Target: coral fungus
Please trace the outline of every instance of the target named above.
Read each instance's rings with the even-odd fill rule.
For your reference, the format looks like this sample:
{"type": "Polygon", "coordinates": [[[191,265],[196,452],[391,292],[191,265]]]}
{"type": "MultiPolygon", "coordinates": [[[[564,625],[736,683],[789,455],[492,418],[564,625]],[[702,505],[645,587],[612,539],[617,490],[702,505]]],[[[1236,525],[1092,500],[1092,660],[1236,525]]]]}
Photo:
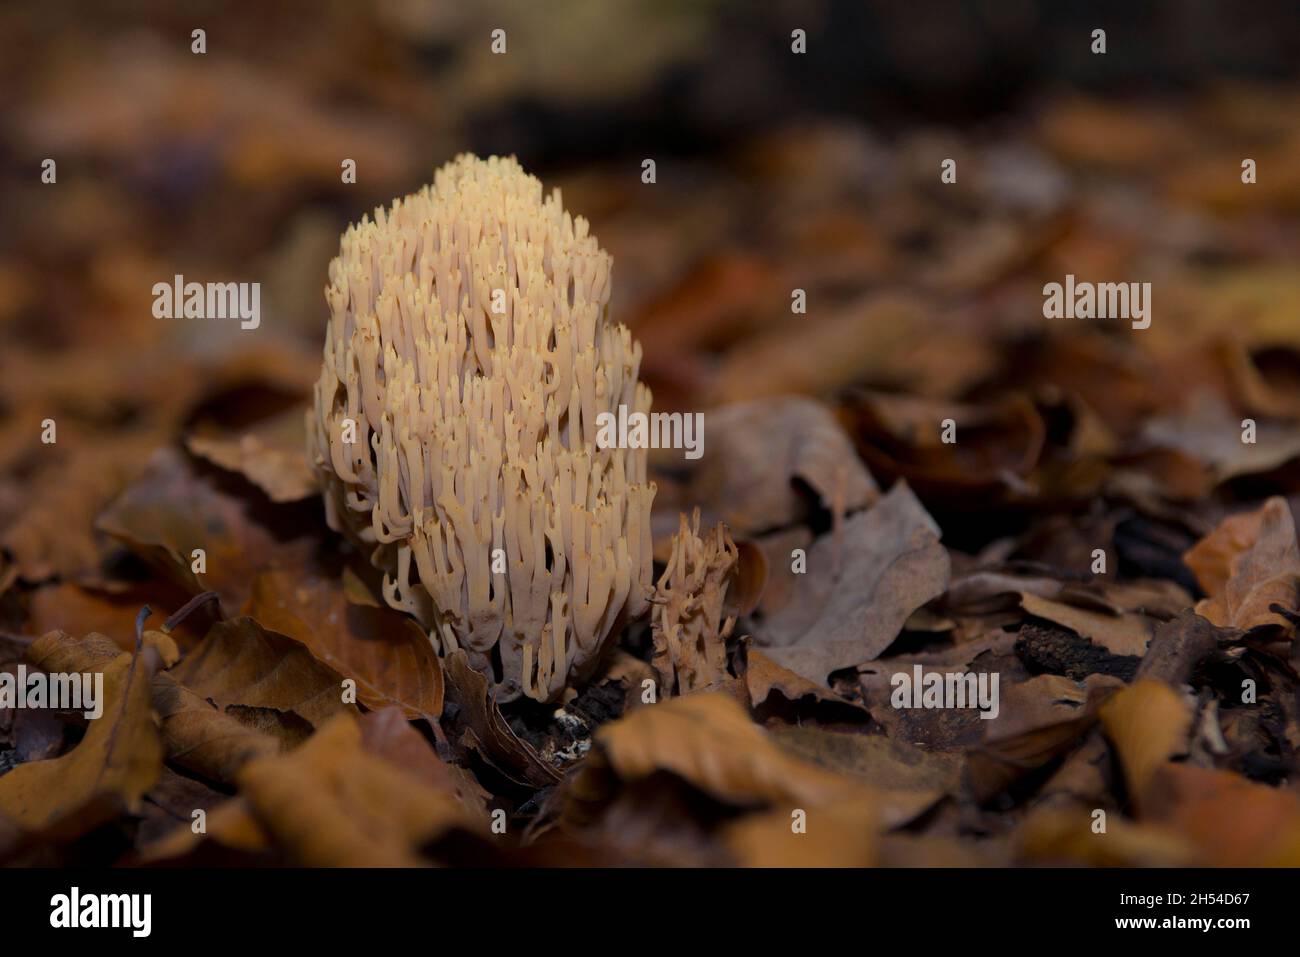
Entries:
{"type": "Polygon", "coordinates": [[[441,654],[462,647],[476,668],[492,678],[503,701],[522,694],[547,701],[584,676],[621,623],[644,612],[652,588],[649,515],[655,487],[646,480],[645,450],[597,447],[597,415],[624,406],[648,413],[651,393],[638,379],[641,351],[626,327],[610,321],[611,261],[583,220],[564,211],[558,190],[544,198],[542,184],[511,158],[461,156],[436,172],[433,184],[348,228],[328,272],[329,327],[308,430],[309,453],[323,491],[329,524],[363,547],[384,576],[384,599],[421,620],[441,654]]]}

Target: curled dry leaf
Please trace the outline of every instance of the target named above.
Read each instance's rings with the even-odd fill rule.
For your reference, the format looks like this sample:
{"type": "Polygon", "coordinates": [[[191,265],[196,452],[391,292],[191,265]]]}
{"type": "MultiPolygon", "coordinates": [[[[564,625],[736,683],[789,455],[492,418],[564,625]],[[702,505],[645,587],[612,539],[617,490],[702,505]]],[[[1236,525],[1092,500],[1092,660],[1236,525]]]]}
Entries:
{"type": "Polygon", "coordinates": [[[1208,596],[1196,605],[1196,612],[1215,625],[1245,630],[1270,626],[1280,627],[1289,637],[1295,633],[1292,620],[1270,609],[1275,603],[1290,613],[1300,608],[1300,554],[1293,517],[1286,500],[1273,496],[1258,510],[1228,517],[1209,535],[1196,544],[1183,558],[1208,596]]]}
{"type": "Polygon", "coordinates": [[[226,470],[239,473],[263,491],[274,502],[291,502],[313,497],[319,490],[306,458],[305,409],[291,408],[281,414],[258,422],[244,429],[218,434],[192,434],[186,437],[186,446],[190,452],[201,457],[226,470]]]}
{"type": "Polygon", "coordinates": [[[1027,480],[1042,454],[1046,436],[1045,424],[1033,405],[1023,397],[1012,397],[997,405],[972,406],[880,393],[860,393],[849,409],[859,449],[873,472],[882,479],[904,478],[929,500],[962,500],[968,507],[973,496],[995,499],[1009,495],[1023,496],[1032,492],[1027,480]],[[946,420],[950,420],[956,433],[951,440],[944,435],[946,420]]]}
{"type": "Polygon", "coordinates": [[[1172,450],[1203,464],[1216,484],[1236,477],[1269,472],[1300,455],[1300,427],[1292,423],[1262,421],[1257,424],[1256,441],[1242,442],[1240,415],[1231,408],[1226,400],[1206,390],[1200,390],[1190,398],[1186,408],[1147,421],[1143,428],[1143,440],[1156,448],[1172,450]]]}
{"type": "Polygon", "coordinates": [[[832,534],[819,539],[807,556],[809,573],[802,576],[796,596],[781,612],[769,617],[756,630],[768,658],[813,682],[825,683],[830,672],[875,659],[892,643],[913,611],[944,592],[951,572],[948,553],[940,543],[937,526],[905,484],[900,482],[873,507],[854,516],[844,525],[844,548],[840,573],[834,576],[836,542],[832,534]]]}
{"type": "Polygon", "coordinates": [[[707,412],[710,451],[691,478],[690,500],[704,504],[739,533],[749,534],[796,523],[807,517],[808,508],[796,485],[800,482],[810,488],[820,506],[838,517],[878,499],[878,488],[831,411],[822,403],[807,397],[783,396],[721,406],[707,412]]]}
{"type": "Polygon", "coordinates": [[[738,551],[725,526],[719,522],[705,540],[699,536],[699,513],[697,509],[690,524],[682,514],[678,533],[673,538],[672,555],[657,585],[652,602],[653,665],[659,675],[663,694],[685,694],[708,687],[726,676],[726,640],[735,624],[735,618],[723,615],[729,581],[737,567],[738,551]]]}
{"type": "Polygon", "coordinates": [[[266,629],[253,618],[241,617],[215,624],[205,639],[172,670],[174,677],[191,690],[224,710],[234,706],[265,708],[294,713],[318,728],[341,710],[354,710],[352,705],[343,703],[343,680],[337,672],[319,661],[302,645],[290,638],[266,629]]]}
{"type": "Polygon", "coordinates": [[[637,709],[617,721],[604,725],[596,732],[593,749],[582,769],[569,781],[565,817],[578,825],[592,820],[623,786],[666,771],[721,803],[738,808],[783,808],[788,818],[791,809],[827,806],[839,802],[872,801],[871,790],[854,779],[819,768],[783,750],[751,720],[735,699],[721,693],[701,693],[662,701],[654,706],[637,709]]]}
{"type": "Polygon", "coordinates": [[[763,651],[746,641],[744,645],[744,666],[743,679],[751,707],[760,708],[774,693],[792,704],[809,697],[826,704],[854,708],[866,713],[860,706],[836,695],[823,684],[814,682],[776,663],[763,651]]]}
{"type": "Polygon", "coordinates": [[[989,722],[983,746],[968,755],[969,780],[977,800],[985,802],[1028,774],[1042,768],[1074,747],[1079,738],[1096,720],[1101,704],[1123,684],[1117,679],[1102,675],[1091,675],[1082,683],[1055,675],[1042,675],[1012,686],[1002,693],[999,709],[1006,713],[1003,720],[989,722]]]}
{"type": "Polygon", "coordinates": [[[551,786],[560,780],[560,772],[542,760],[535,749],[515,735],[503,717],[492,695],[488,680],[470,664],[463,651],[457,650],[443,659],[448,704],[456,705],[453,726],[461,743],[474,750],[509,778],[535,788],[551,786]]]}
{"type": "Polygon", "coordinates": [[[425,717],[435,722],[442,710],[444,690],[443,672],[436,651],[423,630],[409,617],[389,608],[350,603],[342,580],[327,578],[313,571],[294,572],[273,568],[256,577],[249,604],[249,615],[266,628],[288,636],[303,645],[312,655],[343,676],[357,681],[357,698],[368,708],[377,709],[396,703],[410,717],[425,717]]]}
{"type": "Polygon", "coordinates": [[[95,634],[79,640],[61,632],[50,632],[29,648],[28,660],[41,670],[79,673],[103,670],[103,715],[90,723],[84,738],[70,752],[56,758],[19,765],[0,778],[0,813],[26,831],[40,831],[58,839],[76,837],[126,810],[135,811],[162,771],[163,752],[156,720],[151,707],[150,680],[163,661],[152,644],[142,643],[134,654],[119,651],[111,639],[95,634]]]}
{"type": "Polygon", "coordinates": [[[360,727],[353,715],[339,714],[291,754],[255,759],[237,774],[241,792],[258,823],[303,866],[412,866],[424,863],[417,849],[452,829],[477,830],[482,819],[470,813],[453,790],[440,789],[365,750],[360,727]]]}
{"type": "Polygon", "coordinates": [[[1053,601],[1027,592],[1020,595],[1021,607],[1030,614],[1062,626],[1106,649],[1111,655],[1138,658],[1144,656],[1152,634],[1151,622],[1141,615],[1119,612],[1097,611],[1060,601],[1053,601]]]}
{"type": "Polygon", "coordinates": [[[257,573],[275,567],[300,568],[313,553],[315,542],[294,528],[277,528],[276,519],[296,517],[293,511],[264,509],[260,503],[231,493],[212,475],[204,473],[181,453],[167,447],[156,452],[145,473],[125,490],[99,518],[97,526],[158,567],[169,577],[193,593],[217,591],[226,615],[242,611],[257,573]],[[203,564],[199,567],[194,549],[203,549],[203,564]]]}
{"type": "Polygon", "coordinates": [[[151,689],[153,705],[160,718],[163,744],[167,760],[214,782],[233,784],[237,770],[253,758],[278,753],[282,744],[274,736],[242,722],[178,682],[172,675],[164,672],[154,676],[151,689]]]}
{"type": "Polygon", "coordinates": [[[1100,713],[1103,729],[1118,753],[1130,798],[1139,811],[1144,810],[1148,791],[1157,772],[1175,756],[1187,750],[1193,718],[1193,707],[1187,696],[1164,682],[1151,679],[1142,679],[1118,692],[1105,703],[1100,713]]]}

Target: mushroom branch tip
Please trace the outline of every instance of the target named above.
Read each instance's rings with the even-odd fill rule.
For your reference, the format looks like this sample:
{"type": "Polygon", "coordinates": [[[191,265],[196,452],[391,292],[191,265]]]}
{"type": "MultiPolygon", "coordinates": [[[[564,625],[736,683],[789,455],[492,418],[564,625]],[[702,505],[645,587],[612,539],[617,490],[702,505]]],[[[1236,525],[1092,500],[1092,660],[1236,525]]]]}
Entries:
{"type": "Polygon", "coordinates": [[[655,485],[646,479],[646,450],[598,446],[597,417],[622,405],[648,414],[652,394],[638,379],[642,350],[627,328],[610,320],[611,262],[583,219],[565,212],[558,189],[544,196],[542,184],[513,158],[460,156],[436,171],[433,183],[348,227],[329,269],[325,294],[330,314],[320,375],[308,415],[308,454],[323,493],[329,525],[362,547],[384,576],[384,600],[419,619],[442,655],[463,648],[472,664],[492,680],[500,699],[552,700],[587,675],[624,623],[644,613],[653,589],[650,520],[655,485]]]}

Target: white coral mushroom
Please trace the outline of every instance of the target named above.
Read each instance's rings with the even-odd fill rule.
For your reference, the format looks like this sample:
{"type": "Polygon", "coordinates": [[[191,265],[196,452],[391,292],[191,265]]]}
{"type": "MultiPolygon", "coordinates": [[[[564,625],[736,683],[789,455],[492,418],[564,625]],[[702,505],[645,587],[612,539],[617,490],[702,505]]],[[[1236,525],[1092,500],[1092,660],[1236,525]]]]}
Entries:
{"type": "Polygon", "coordinates": [[[596,447],[598,413],[650,410],[650,391],[637,381],[642,350],[625,327],[610,321],[611,259],[589,232],[587,220],[564,212],[558,190],[543,199],[542,184],[512,159],[461,156],[436,172],[433,184],[348,228],[328,272],[329,327],[309,425],[309,451],[324,494],[329,524],[366,548],[384,574],[385,600],[423,621],[441,654],[463,647],[474,666],[493,679],[503,700],[523,695],[550,700],[585,674],[621,622],[644,612],[652,586],[650,511],[655,486],[646,480],[645,450],[596,447]]]}

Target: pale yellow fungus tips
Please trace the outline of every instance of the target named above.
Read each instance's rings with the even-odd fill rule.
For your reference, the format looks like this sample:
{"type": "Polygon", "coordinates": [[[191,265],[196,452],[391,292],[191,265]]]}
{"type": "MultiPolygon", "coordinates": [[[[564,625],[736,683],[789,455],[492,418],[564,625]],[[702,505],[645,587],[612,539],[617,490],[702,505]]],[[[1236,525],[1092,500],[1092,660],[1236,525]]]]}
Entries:
{"type": "Polygon", "coordinates": [[[735,617],[726,613],[726,593],[739,559],[739,551],[723,524],[719,522],[705,538],[700,536],[700,513],[696,508],[690,522],[684,514],[680,516],[679,532],[673,536],[671,556],[655,590],[652,617],[653,664],[667,693],[683,694],[709,687],[726,677],[726,641],[735,626],[735,617]]]}
{"type": "Polygon", "coordinates": [[[645,611],[652,587],[650,512],[655,487],[646,480],[645,449],[597,448],[597,414],[627,408],[648,413],[651,392],[637,380],[642,351],[626,327],[610,321],[611,259],[590,233],[587,221],[564,212],[558,190],[544,198],[542,184],[511,158],[461,156],[436,172],[433,184],[348,228],[328,272],[329,325],[307,440],[331,525],[359,543],[383,574],[386,602],[419,618],[442,654],[463,648],[474,666],[493,679],[502,698],[552,699],[586,674],[620,623],[645,611]]]}

